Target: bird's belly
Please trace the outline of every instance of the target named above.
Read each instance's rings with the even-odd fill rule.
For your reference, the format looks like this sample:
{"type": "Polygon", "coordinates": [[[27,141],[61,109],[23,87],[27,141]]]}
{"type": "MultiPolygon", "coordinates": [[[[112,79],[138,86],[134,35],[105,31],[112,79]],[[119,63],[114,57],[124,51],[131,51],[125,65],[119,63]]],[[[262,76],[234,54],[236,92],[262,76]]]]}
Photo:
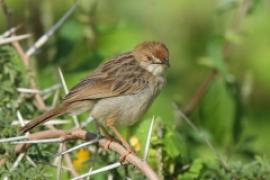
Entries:
{"type": "Polygon", "coordinates": [[[134,124],[136,121],[140,119],[147,109],[151,103],[154,97],[154,93],[149,89],[148,89],[136,94],[124,96],[107,98],[99,100],[95,105],[91,113],[92,116],[103,123],[106,121],[106,118],[114,118],[116,124],[126,126],[134,124]]]}

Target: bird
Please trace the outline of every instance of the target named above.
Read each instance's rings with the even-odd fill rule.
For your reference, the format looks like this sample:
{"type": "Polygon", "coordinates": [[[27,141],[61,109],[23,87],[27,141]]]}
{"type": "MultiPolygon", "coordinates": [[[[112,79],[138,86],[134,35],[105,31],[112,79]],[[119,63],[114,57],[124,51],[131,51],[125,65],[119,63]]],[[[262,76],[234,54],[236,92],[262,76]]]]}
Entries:
{"type": "Polygon", "coordinates": [[[130,150],[130,146],[117,129],[121,126],[127,127],[132,125],[140,119],[141,119],[154,100],[159,94],[162,89],[166,84],[165,71],[170,65],[169,62],[169,51],[166,45],[162,42],[150,41],[139,43],[133,50],[132,50],[111,58],[100,65],[91,73],[85,78],[81,80],[78,84],[74,86],[58,105],[35,118],[20,129],[20,133],[24,133],[41,124],[53,118],[67,113],[72,114],[78,114],[89,111],[91,115],[103,128],[103,129],[112,131],[126,148],[130,150]]]}

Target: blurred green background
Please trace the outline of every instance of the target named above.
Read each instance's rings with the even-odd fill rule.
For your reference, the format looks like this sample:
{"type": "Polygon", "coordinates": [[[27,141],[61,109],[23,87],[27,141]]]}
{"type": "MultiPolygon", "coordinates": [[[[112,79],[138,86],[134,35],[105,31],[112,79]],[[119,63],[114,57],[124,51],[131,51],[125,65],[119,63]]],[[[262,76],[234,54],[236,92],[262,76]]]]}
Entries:
{"type": "MultiPolygon", "coordinates": [[[[166,179],[198,179],[219,178],[230,179],[234,177],[241,179],[250,178],[266,179],[270,178],[270,167],[269,163],[270,149],[269,137],[270,125],[270,36],[270,0],[253,0],[248,1],[238,0],[142,0],[132,1],[110,0],[81,0],[75,12],[50,39],[45,45],[40,48],[32,59],[37,75],[39,88],[43,89],[60,82],[56,67],[61,67],[69,88],[73,86],[107,58],[132,49],[136,45],[141,42],[151,40],[164,42],[170,50],[170,60],[171,66],[167,74],[167,85],[152,106],[142,121],[124,133],[129,137],[134,136],[139,139],[141,145],[139,149],[142,153],[147,132],[152,116],[156,116],[155,130],[153,135],[152,150],[149,157],[153,166],[166,179]],[[179,108],[182,112],[190,102],[197,89],[207,78],[214,68],[220,72],[210,84],[202,99],[189,116],[191,121],[200,129],[201,134],[193,130],[179,115],[179,108]],[[211,141],[215,148],[228,162],[230,171],[222,168],[215,155],[203,140],[201,133],[211,141]],[[247,4],[247,11],[243,16],[241,12],[247,4]],[[229,50],[223,51],[228,44],[229,50]]],[[[68,0],[60,0],[56,1],[48,0],[37,1],[33,0],[8,0],[7,3],[12,13],[13,24],[22,26],[17,34],[32,33],[32,38],[22,43],[25,49],[52,27],[75,2],[68,0]]],[[[0,17],[0,33],[8,29],[5,16],[1,12],[0,17]]],[[[112,172],[117,178],[121,172],[112,172]]],[[[106,178],[100,175],[93,178],[106,178]]],[[[26,116],[32,118],[31,114],[26,116]]],[[[79,120],[83,121],[84,116],[79,120]]]]}

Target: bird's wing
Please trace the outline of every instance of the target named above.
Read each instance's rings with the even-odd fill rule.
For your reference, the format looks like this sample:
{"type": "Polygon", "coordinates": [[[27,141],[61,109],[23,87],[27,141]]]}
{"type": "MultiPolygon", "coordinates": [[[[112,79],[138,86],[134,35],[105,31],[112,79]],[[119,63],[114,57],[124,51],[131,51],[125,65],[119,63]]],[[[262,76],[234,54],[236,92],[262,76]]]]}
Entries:
{"type": "Polygon", "coordinates": [[[147,87],[148,87],[149,83],[149,79],[151,78],[151,74],[149,73],[141,67],[140,67],[138,63],[131,54],[124,54],[113,59],[102,65],[95,71],[93,73],[83,80],[73,88],[71,90],[69,94],[65,96],[64,100],[69,102],[90,99],[96,99],[112,97],[121,96],[135,93],[142,90],[147,87]]]}

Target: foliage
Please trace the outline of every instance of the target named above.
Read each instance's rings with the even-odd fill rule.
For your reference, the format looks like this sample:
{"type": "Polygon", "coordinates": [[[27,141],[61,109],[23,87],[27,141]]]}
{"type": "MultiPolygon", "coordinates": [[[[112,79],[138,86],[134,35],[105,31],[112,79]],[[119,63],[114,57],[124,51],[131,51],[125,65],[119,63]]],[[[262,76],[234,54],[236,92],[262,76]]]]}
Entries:
{"type": "Polygon", "coordinates": [[[10,128],[10,122],[16,118],[16,111],[20,105],[19,93],[17,91],[16,87],[24,86],[26,85],[25,72],[22,70],[24,69],[22,65],[21,59],[19,59],[14,49],[8,46],[4,46],[0,47],[0,73],[1,71],[0,78],[1,83],[0,96],[0,105],[1,127],[1,132],[0,137],[10,136],[16,133],[14,128],[10,128]]]}
{"type": "MultiPolygon", "coordinates": [[[[270,30],[270,16],[269,3],[265,0],[254,0],[244,17],[238,17],[239,9],[244,1],[237,0],[199,1],[195,0],[145,1],[141,0],[135,1],[106,0],[98,1],[81,0],[79,7],[73,16],[68,19],[44,46],[40,48],[31,60],[37,73],[36,80],[42,90],[59,82],[59,78],[56,69],[58,65],[62,68],[67,83],[70,88],[109,57],[132,49],[137,43],[147,40],[163,41],[169,46],[172,66],[167,74],[168,84],[153,104],[141,122],[130,128],[121,128],[122,132],[132,144],[138,155],[143,155],[149,125],[153,115],[156,117],[149,155],[147,160],[160,176],[166,179],[270,179],[269,151],[270,147],[268,141],[269,127],[270,55],[270,42],[267,38],[270,30]],[[179,109],[183,110],[190,101],[193,94],[213,69],[217,69],[220,73],[210,84],[200,103],[196,107],[189,118],[199,130],[195,132],[179,115],[179,109]],[[216,151],[227,160],[228,167],[225,168],[202,136],[207,137],[216,151]],[[237,32],[233,27],[239,25],[237,32]]],[[[25,119],[31,119],[41,112],[34,107],[32,96],[24,95],[17,92],[17,87],[29,87],[27,73],[20,58],[11,46],[0,46],[0,138],[16,135],[17,127],[11,126],[11,122],[17,118],[16,113],[19,109],[25,119]]],[[[44,1],[27,3],[26,1],[11,0],[7,3],[13,11],[14,24],[24,23],[20,33],[33,33],[33,41],[49,29],[63,14],[72,5],[73,1],[44,1]]],[[[7,154],[11,157],[6,165],[0,168],[0,177],[7,175],[16,180],[21,176],[26,178],[44,179],[48,178],[55,179],[56,168],[52,166],[55,154],[58,147],[54,144],[34,146],[26,153],[37,163],[38,167],[32,167],[28,161],[23,161],[13,174],[8,173],[16,158],[13,154],[13,146],[1,143],[0,150],[0,157],[7,154]]],[[[74,164],[80,173],[85,173],[92,167],[96,169],[114,162],[120,159],[115,155],[99,150],[96,146],[92,146],[87,149],[79,150],[71,155],[74,164]]],[[[92,179],[107,179],[108,174],[112,174],[115,179],[119,179],[127,174],[133,179],[142,179],[140,172],[129,166],[111,171],[93,176],[92,179]]],[[[6,28],[5,19],[0,14],[0,31],[4,32],[6,28]]],[[[91,122],[86,128],[92,131],[97,131],[91,122]]],[[[88,114],[79,115],[80,122],[84,121],[88,114]]],[[[46,104],[51,104],[53,100],[51,96],[46,99],[46,104]]],[[[62,179],[70,179],[70,174],[65,172],[62,179]]],[[[60,128],[71,128],[71,124],[58,127],[60,128]]],[[[66,145],[71,147],[79,142],[72,142],[66,145]]],[[[28,45],[22,43],[26,50],[28,45]]],[[[36,131],[41,129],[37,126],[36,131]]]]}
{"type": "Polygon", "coordinates": [[[210,179],[223,179],[228,180],[233,179],[240,180],[245,179],[249,180],[260,179],[268,179],[270,175],[269,173],[270,167],[269,161],[260,157],[256,157],[254,161],[250,163],[244,164],[241,162],[234,162],[230,163],[230,165],[229,169],[226,169],[215,162],[216,163],[207,163],[200,159],[196,159],[192,164],[189,170],[178,176],[178,179],[201,179],[205,180],[210,179]]]}
{"type": "MultiPolygon", "coordinates": [[[[34,113],[36,109],[35,108],[31,99],[21,95],[17,90],[17,87],[27,87],[27,78],[26,71],[23,65],[21,60],[16,52],[12,47],[8,46],[0,46],[0,80],[1,84],[0,93],[0,117],[1,115],[0,124],[0,138],[15,136],[17,128],[12,127],[12,123],[17,117],[16,115],[18,110],[25,114],[29,114],[25,117],[27,117],[34,113]]],[[[0,178],[8,177],[12,179],[20,179],[21,177],[39,179],[46,179],[50,176],[45,171],[44,165],[39,165],[34,168],[27,162],[20,164],[15,173],[11,173],[9,172],[12,167],[12,162],[16,160],[16,157],[14,153],[14,147],[6,144],[1,144],[0,149],[0,158],[9,157],[10,161],[0,168],[0,178]]]]}

